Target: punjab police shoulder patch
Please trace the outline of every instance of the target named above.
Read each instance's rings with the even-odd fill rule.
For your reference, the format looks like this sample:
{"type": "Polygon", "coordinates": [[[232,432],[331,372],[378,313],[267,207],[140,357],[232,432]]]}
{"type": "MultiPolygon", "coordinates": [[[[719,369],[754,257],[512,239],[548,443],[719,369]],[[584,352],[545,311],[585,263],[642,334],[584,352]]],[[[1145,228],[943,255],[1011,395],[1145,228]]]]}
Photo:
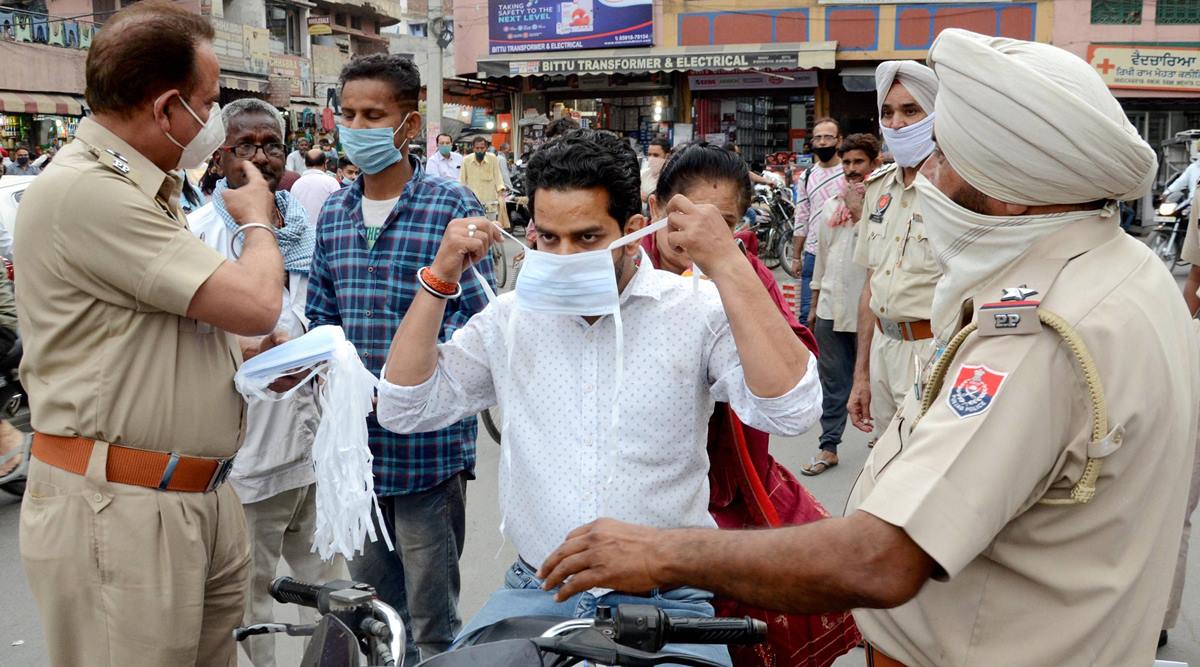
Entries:
{"type": "Polygon", "coordinates": [[[998,393],[1008,373],[1000,372],[983,365],[962,365],[947,397],[947,405],[960,419],[979,415],[986,411],[998,393]]]}

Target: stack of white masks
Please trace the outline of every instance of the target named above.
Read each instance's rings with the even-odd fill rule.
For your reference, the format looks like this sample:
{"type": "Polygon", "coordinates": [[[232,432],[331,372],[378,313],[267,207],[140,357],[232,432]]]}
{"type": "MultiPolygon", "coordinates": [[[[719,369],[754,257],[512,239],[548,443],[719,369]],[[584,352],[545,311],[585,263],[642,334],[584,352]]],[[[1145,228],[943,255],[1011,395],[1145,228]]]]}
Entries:
{"type": "MultiPolygon", "coordinates": [[[[368,445],[367,416],[372,410],[377,378],[364,367],[353,344],[347,341],[341,326],[318,326],[305,335],[268,350],[243,364],[235,376],[235,386],[246,398],[275,401],[286,399],[314,377],[323,378],[316,391],[321,418],[313,446],[313,455],[316,478],[316,521],[313,549],[324,561],[339,553],[349,560],[362,549],[367,539],[377,540],[372,510],[384,526],[373,488],[372,457],[368,445]],[[266,389],[278,377],[308,371],[308,378],[284,394],[273,394],[266,389]]],[[[384,531],[384,542],[392,549],[389,535],[384,531]]]]}

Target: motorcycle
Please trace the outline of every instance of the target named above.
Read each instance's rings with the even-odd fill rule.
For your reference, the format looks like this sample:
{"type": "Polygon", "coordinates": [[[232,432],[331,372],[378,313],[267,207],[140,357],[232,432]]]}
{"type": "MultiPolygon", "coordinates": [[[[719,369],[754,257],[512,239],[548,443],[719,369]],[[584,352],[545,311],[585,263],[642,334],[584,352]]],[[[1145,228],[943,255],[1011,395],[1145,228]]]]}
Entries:
{"type": "MultiPolygon", "coordinates": [[[[422,661],[418,667],[566,667],[577,664],[620,666],[644,666],[666,664],[713,667],[718,663],[688,655],[662,651],[667,644],[755,644],[766,640],[767,624],[752,618],[676,618],[651,605],[621,605],[615,608],[598,606],[595,618],[583,619],[537,616],[511,618],[481,629],[449,652],[422,661]]],[[[256,635],[274,633],[312,637],[300,667],[357,667],[365,655],[368,665],[404,667],[405,626],[394,609],[380,601],[370,585],[338,580],[318,587],[281,576],[273,582],[270,591],[274,600],[318,609],[323,618],[315,624],[262,623],[235,629],[234,638],[238,641],[256,635]]]]}
{"type": "Polygon", "coordinates": [[[1187,231],[1188,220],[1192,198],[1188,197],[1181,202],[1173,201],[1164,201],[1156,208],[1154,219],[1155,226],[1151,231],[1147,243],[1152,251],[1169,269],[1184,263],[1181,257],[1184,237],[1187,231]]]}
{"type": "Polygon", "coordinates": [[[758,256],[768,268],[773,269],[781,266],[786,273],[793,278],[799,276],[792,262],[794,247],[793,225],[794,207],[789,197],[790,191],[786,188],[775,188],[765,185],[755,185],[751,208],[754,218],[747,227],[755,232],[758,242],[758,256]]]}
{"type": "Polygon", "coordinates": [[[513,234],[519,238],[523,237],[527,226],[532,217],[528,197],[524,194],[526,190],[526,176],[524,164],[518,159],[511,170],[510,177],[512,185],[506,204],[511,225],[513,230],[513,234]]]}

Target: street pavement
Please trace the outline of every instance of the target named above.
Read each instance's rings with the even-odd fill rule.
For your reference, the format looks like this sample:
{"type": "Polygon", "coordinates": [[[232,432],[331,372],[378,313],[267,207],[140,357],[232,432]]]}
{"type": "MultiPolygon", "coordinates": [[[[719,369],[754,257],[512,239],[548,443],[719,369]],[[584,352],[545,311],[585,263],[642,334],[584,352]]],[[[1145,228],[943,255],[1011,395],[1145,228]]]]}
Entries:
{"type": "MultiPolygon", "coordinates": [[[[499,517],[497,502],[497,467],[499,448],[481,427],[478,448],[477,479],[468,485],[467,538],[462,564],[462,591],[460,609],[464,619],[470,618],[501,583],[504,570],[512,563],[516,555],[512,545],[505,542],[498,531],[499,517]]],[[[4,599],[0,607],[0,667],[40,667],[48,664],[45,642],[34,604],[21,568],[17,543],[19,499],[0,491],[0,580],[4,599]]],[[[772,454],[800,478],[832,515],[841,515],[850,489],[868,453],[865,436],[849,426],[840,453],[840,465],[817,477],[800,477],[800,466],[811,458],[817,450],[818,427],[797,438],[772,438],[772,454]]],[[[1193,576],[1187,581],[1180,624],[1171,632],[1169,644],[1159,652],[1159,659],[1187,662],[1200,667],[1200,576],[1193,576]]],[[[300,640],[283,636],[277,640],[279,666],[299,665],[302,650],[300,640]]],[[[1200,557],[1200,531],[1193,531],[1188,571],[1196,575],[1200,557]]],[[[860,666],[865,662],[862,651],[858,650],[840,659],[836,667],[860,666]]],[[[296,609],[277,606],[277,621],[297,622],[296,609]]],[[[250,665],[242,656],[241,665],[250,665]]]]}

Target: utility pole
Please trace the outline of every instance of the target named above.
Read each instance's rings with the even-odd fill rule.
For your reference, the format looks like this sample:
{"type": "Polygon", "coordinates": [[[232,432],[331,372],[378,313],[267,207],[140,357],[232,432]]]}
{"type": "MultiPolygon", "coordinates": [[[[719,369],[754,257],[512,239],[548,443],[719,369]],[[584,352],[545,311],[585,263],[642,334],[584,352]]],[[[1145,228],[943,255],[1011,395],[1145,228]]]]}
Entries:
{"type": "Polygon", "coordinates": [[[428,0],[428,76],[426,84],[426,98],[427,155],[433,157],[437,149],[437,135],[442,132],[441,123],[443,115],[443,88],[444,84],[443,71],[443,33],[446,19],[443,15],[443,0],[428,0]]]}

